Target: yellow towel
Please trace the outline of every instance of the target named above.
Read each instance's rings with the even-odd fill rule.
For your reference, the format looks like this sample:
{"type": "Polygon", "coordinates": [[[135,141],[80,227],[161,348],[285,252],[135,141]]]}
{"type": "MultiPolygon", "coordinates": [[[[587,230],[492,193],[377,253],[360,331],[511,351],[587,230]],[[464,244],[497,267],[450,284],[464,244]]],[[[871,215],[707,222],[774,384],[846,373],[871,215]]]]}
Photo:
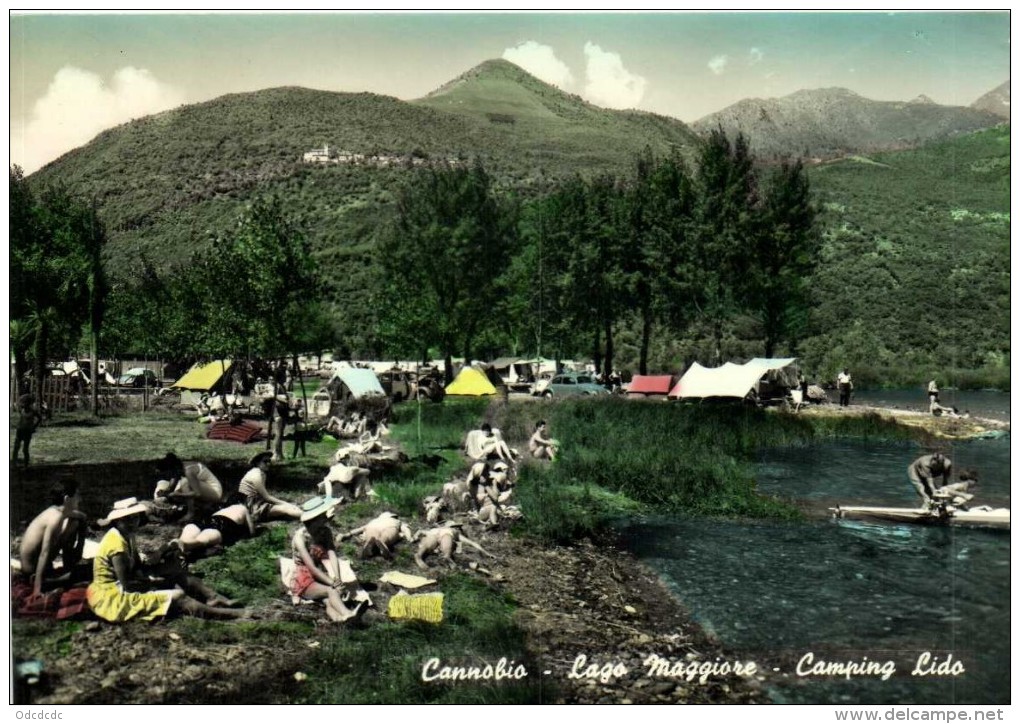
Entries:
{"type": "Polygon", "coordinates": [[[390,583],[399,587],[409,589],[414,589],[437,583],[435,580],[426,578],[397,571],[388,571],[378,580],[385,583],[390,583]]]}
{"type": "Polygon", "coordinates": [[[409,595],[402,591],[389,599],[387,615],[394,620],[418,620],[433,623],[440,623],[443,619],[443,593],[432,593],[409,595]]]}

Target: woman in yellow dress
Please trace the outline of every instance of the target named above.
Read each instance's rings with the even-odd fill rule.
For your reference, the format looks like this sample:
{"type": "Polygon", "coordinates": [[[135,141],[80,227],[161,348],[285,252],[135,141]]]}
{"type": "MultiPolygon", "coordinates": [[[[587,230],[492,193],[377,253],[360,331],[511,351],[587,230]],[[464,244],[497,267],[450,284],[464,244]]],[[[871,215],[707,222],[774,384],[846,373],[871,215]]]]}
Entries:
{"type": "Polygon", "coordinates": [[[111,526],[101,541],[94,562],[93,583],[87,588],[87,600],[94,614],[107,621],[117,623],[137,618],[149,621],[163,617],[173,610],[186,614],[211,618],[235,619],[247,615],[246,611],[207,605],[186,595],[184,590],[177,586],[171,589],[151,591],[130,590],[142,582],[135,577],[135,571],[141,564],[135,541],[135,532],[147,510],[146,506],[131,499],[117,503],[107,518],[99,521],[100,525],[111,526]]]}

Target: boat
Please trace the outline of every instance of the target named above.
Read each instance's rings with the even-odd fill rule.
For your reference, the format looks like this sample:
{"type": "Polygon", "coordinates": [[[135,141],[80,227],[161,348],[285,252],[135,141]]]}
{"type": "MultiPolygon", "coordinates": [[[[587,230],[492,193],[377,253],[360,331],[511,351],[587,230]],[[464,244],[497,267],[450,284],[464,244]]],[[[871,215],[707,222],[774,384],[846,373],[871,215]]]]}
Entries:
{"type": "Polygon", "coordinates": [[[932,525],[945,525],[988,528],[1010,530],[1010,510],[1006,508],[993,508],[982,506],[966,509],[948,505],[938,505],[933,507],[909,508],[854,506],[839,506],[829,509],[835,519],[869,520],[932,525]]]}

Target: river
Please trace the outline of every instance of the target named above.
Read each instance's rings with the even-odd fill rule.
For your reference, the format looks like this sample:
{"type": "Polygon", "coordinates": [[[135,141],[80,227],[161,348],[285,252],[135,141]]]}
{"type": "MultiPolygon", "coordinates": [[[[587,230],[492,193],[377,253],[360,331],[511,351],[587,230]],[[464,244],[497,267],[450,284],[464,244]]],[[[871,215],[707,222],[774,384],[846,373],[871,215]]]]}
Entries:
{"type": "MultiPolygon", "coordinates": [[[[654,517],[631,521],[621,526],[628,549],[658,571],[705,629],[717,636],[736,659],[757,661],[768,669],[768,688],[774,700],[782,703],[975,704],[1010,702],[1010,532],[830,520],[820,516],[829,505],[840,503],[913,506],[917,497],[906,478],[906,467],[920,452],[915,444],[840,442],[798,449],[771,450],[761,456],[758,478],[760,490],[794,500],[819,516],[800,522],[737,522],[654,517]],[[896,673],[855,676],[799,676],[809,652],[815,661],[892,663],[896,673]],[[956,676],[912,676],[918,659],[929,651],[936,662],[957,665],[956,676]]],[[[974,504],[1010,506],[1010,442],[1007,438],[954,442],[949,452],[955,466],[977,468],[981,478],[974,504]]],[[[989,401],[1008,414],[1008,401],[989,401]]]]}

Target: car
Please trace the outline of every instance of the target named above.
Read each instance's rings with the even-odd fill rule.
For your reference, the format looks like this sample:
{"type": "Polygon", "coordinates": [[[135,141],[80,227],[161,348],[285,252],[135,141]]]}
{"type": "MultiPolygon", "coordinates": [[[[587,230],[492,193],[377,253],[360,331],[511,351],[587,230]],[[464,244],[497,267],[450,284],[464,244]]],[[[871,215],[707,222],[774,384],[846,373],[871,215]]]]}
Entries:
{"type": "Polygon", "coordinates": [[[604,386],[598,384],[590,374],[584,373],[562,372],[553,376],[549,382],[541,392],[541,396],[548,398],[555,397],[577,395],[608,395],[609,393],[604,386]]]}
{"type": "Polygon", "coordinates": [[[152,370],[145,368],[131,368],[117,379],[117,385],[121,387],[144,388],[142,387],[155,388],[160,388],[160,381],[152,370]]]}
{"type": "Polygon", "coordinates": [[[399,402],[409,399],[412,395],[413,381],[410,373],[397,369],[391,369],[384,372],[378,373],[377,376],[386,394],[395,402],[399,402]]]}

